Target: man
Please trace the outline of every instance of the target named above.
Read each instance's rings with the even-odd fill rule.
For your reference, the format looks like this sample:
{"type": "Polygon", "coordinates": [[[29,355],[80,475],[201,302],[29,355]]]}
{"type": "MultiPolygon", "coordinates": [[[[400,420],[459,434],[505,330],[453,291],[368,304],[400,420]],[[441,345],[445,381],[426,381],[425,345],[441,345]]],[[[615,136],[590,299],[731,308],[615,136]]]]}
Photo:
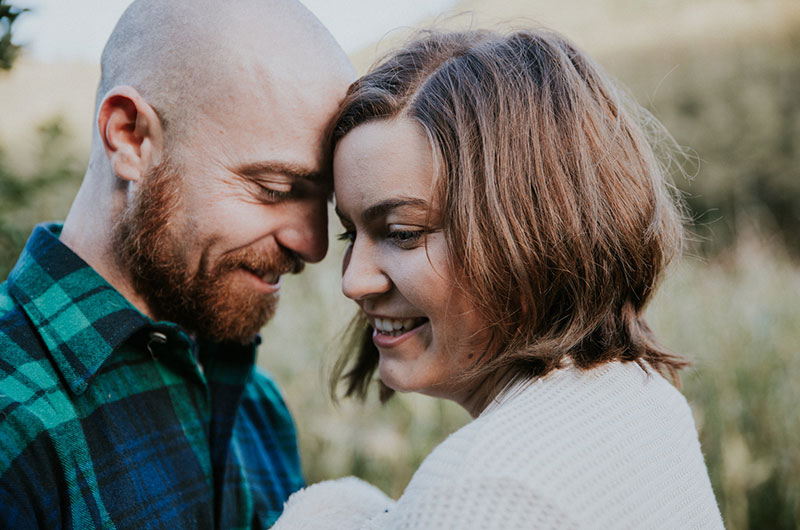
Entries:
{"type": "Polygon", "coordinates": [[[254,369],[257,332],[273,314],[282,274],[301,271],[304,262],[318,262],[327,251],[326,202],[332,190],[324,130],[354,74],[346,56],[319,22],[295,0],[138,0],[122,15],[103,53],[91,158],[81,187],[64,224],[38,225],[0,293],[0,528],[260,528],[272,525],[288,495],[302,485],[294,429],[288,411],[272,381],[254,369]]]}

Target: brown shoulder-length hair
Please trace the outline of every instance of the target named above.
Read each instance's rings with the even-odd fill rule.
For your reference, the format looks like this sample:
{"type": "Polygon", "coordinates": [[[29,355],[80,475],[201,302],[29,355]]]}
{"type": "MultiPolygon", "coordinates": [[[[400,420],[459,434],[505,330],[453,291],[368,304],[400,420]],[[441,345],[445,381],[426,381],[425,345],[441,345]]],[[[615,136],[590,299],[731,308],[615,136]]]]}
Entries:
{"type": "MultiPolygon", "coordinates": [[[[403,116],[417,122],[429,137],[434,157],[434,201],[441,207],[441,225],[447,242],[450,262],[464,290],[489,327],[491,338],[488,350],[463,378],[477,380],[508,373],[512,381],[544,375],[569,361],[584,370],[613,361],[636,361],[678,381],[677,371],[689,363],[659,345],[644,318],[644,310],[666,265],[680,252],[683,237],[682,212],[677,194],[669,183],[666,161],[655,153],[656,146],[675,143],[652,116],[627,98],[589,57],[560,35],[546,30],[525,30],[505,35],[489,31],[425,32],[389,56],[351,86],[330,131],[332,146],[361,123],[403,116]]],[[[331,382],[345,380],[345,395],[365,396],[379,359],[365,319],[351,331],[357,345],[337,361],[331,382]]],[[[391,394],[384,386],[382,400],[391,394]]]]}

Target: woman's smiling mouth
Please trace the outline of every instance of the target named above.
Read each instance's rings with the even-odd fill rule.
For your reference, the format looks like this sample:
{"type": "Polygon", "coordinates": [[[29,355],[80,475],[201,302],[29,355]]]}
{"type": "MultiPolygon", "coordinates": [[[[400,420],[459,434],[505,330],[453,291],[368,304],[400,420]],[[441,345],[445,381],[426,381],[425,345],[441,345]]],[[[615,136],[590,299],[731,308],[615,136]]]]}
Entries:
{"type": "Polygon", "coordinates": [[[399,336],[425,323],[428,319],[423,317],[402,319],[382,318],[371,318],[373,328],[380,334],[390,336],[399,336]]]}
{"type": "Polygon", "coordinates": [[[429,322],[428,318],[421,317],[400,319],[373,317],[370,320],[374,329],[373,337],[373,341],[376,346],[380,348],[390,348],[396,346],[417,333],[429,322]]]}

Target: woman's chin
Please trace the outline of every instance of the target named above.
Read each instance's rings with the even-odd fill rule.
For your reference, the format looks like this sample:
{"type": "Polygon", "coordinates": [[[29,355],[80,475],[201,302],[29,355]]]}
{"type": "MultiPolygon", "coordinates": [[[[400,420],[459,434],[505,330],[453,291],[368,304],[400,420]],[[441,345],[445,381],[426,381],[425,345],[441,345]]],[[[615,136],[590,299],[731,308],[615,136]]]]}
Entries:
{"type": "Polygon", "coordinates": [[[398,363],[391,361],[385,361],[381,359],[379,364],[378,375],[383,384],[397,392],[404,393],[415,392],[419,391],[419,386],[414,384],[415,383],[405,376],[404,371],[395,366],[398,363]]]}
{"type": "Polygon", "coordinates": [[[387,365],[392,363],[385,363],[381,362],[378,373],[379,377],[383,384],[398,393],[417,393],[433,397],[452,399],[448,390],[453,390],[443,383],[435,382],[428,380],[423,381],[416,377],[413,371],[402,371],[394,370],[387,365]]]}

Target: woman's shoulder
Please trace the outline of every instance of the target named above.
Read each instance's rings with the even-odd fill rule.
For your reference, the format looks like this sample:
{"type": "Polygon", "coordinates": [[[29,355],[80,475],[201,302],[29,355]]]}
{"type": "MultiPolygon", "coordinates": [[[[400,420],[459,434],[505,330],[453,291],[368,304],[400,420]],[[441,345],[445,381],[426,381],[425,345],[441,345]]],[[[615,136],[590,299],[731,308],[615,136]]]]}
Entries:
{"type": "Polygon", "coordinates": [[[588,371],[567,367],[540,379],[516,385],[508,390],[477,419],[452,435],[431,453],[412,480],[407,491],[432,485],[467,480],[505,481],[546,497],[552,504],[570,506],[570,512],[586,521],[629,517],[633,527],[647,527],[658,520],[647,515],[647,511],[673,510],[677,513],[707,513],[713,519],[718,514],[690,409],[682,394],[661,376],[634,363],[611,363],[588,371]],[[614,509],[608,509],[605,502],[614,503],[614,509]]]}
{"type": "Polygon", "coordinates": [[[682,394],[659,374],[635,363],[614,362],[588,371],[569,366],[536,380],[521,382],[504,391],[476,420],[450,437],[441,445],[456,447],[473,462],[485,461],[495,470],[509,457],[509,469],[520,469],[520,460],[551,460],[554,453],[574,459],[582,455],[590,457],[605,449],[615,452],[641,450],[636,441],[651,437],[658,439],[669,433],[697,438],[690,407],[682,394]]]}
{"type": "Polygon", "coordinates": [[[595,430],[617,430],[633,424],[637,430],[647,427],[658,429],[667,421],[693,422],[690,409],[683,395],[657,372],[633,362],[613,362],[586,371],[570,365],[536,380],[519,383],[501,394],[495,403],[491,404],[480,418],[486,426],[483,430],[489,435],[498,430],[524,436],[529,434],[541,440],[542,429],[553,430],[558,436],[576,431],[588,436],[595,430]]]}

